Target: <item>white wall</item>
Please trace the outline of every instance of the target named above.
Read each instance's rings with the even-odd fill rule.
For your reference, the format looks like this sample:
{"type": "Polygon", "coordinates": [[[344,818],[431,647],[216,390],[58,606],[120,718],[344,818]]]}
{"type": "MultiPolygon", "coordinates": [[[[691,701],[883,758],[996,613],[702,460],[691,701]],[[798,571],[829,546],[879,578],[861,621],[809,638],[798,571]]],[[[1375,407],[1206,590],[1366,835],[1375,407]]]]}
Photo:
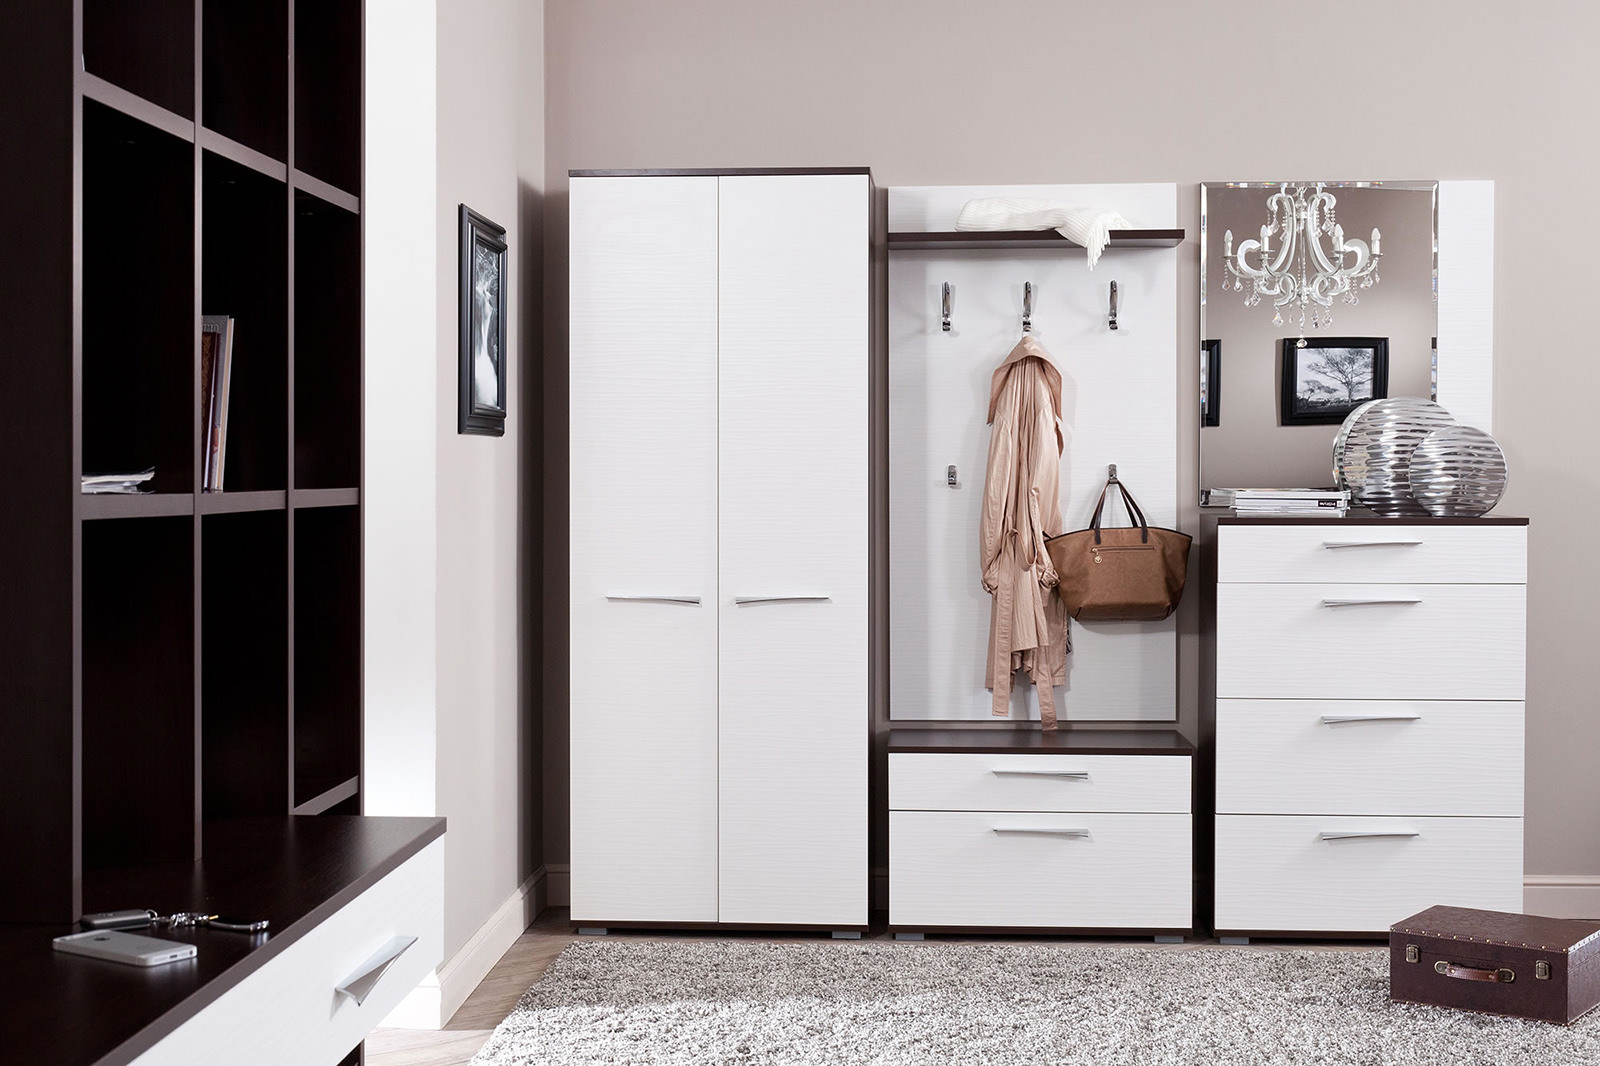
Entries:
{"type": "Polygon", "coordinates": [[[446,817],[444,964],[390,1024],[441,1025],[527,923],[537,903],[539,726],[527,677],[523,521],[527,391],[524,379],[523,317],[542,270],[537,201],[543,182],[543,6],[538,0],[389,0],[368,4],[367,313],[367,599],[366,814],[438,814],[446,817]],[[503,439],[457,433],[458,205],[462,203],[507,228],[510,245],[507,344],[508,418],[503,439]]]}

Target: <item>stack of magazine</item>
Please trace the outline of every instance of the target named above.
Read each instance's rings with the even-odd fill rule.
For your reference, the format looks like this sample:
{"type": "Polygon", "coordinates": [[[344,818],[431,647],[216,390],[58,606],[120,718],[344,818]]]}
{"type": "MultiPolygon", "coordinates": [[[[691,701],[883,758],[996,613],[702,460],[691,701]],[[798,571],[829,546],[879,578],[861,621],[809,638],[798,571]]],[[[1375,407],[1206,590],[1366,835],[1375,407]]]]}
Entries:
{"type": "Polygon", "coordinates": [[[201,344],[202,422],[204,445],[203,491],[211,492],[223,491],[228,404],[234,329],[234,321],[230,316],[203,316],[201,344]]]}
{"type": "Polygon", "coordinates": [[[149,483],[154,476],[154,468],[152,467],[140,472],[125,473],[83,474],[81,481],[81,491],[85,494],[137,494],[149,491],[149,483]]]}
{"type": "Polygon", "coordinates": [[[1234,489],[1232,503],[1236,512],[1242,515],[1324,515],[1343,516],[1349,508],[1350,497],[1348,490],[1322,489],[1262,489],[1234,489]]]}

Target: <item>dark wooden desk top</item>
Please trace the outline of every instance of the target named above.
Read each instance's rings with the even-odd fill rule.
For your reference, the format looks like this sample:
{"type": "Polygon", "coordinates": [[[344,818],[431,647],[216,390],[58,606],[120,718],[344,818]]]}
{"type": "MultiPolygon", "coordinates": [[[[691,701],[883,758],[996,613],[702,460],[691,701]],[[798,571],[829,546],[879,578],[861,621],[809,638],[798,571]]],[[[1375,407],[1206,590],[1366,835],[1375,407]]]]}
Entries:
{"type": "Polygon", "coordinates": [[[1352,508],[1344,515],[1305,515],[1241,514],[1230,508],[1205,508],[1201,515],[1214,514],[1219,525],[1305,525],[1309,524],[1376,525],[1380,524],[1529,526],[1529,518],[1516,516],[1486,515],[1474,517],[1441,517],[1429,515],[1384,516],[1362,508],[1352,508]]]}
{"type": "Polygon", "coordinates": [[[148,907],[164,913],[189,910],[271,921],[268,933],[255,936],[202,929],[130,932],[196,943],[196,959],[147,969],[54,952],[51,938],[78,930],[76,926],[0,924],[1,1022],[5,1062],[114,1066],[130,1062],[445,832],[445,819],[336,816],[323,815],[219,821],[204,825],[203,861],[85,874],[83,895],[85,912],[148,907]]]}
{"type": "Polygon", "coordinates": [[[1020,730],[969,729],[896,729],[889,732],[888,753],[947,753],[1022,754],[1037,753],[1111,755],[1193,756],[1193,745],[1176,730],[1147,730],[1062,728],[1052,732],[1044,732],[1036,728],[1020,730]]]}

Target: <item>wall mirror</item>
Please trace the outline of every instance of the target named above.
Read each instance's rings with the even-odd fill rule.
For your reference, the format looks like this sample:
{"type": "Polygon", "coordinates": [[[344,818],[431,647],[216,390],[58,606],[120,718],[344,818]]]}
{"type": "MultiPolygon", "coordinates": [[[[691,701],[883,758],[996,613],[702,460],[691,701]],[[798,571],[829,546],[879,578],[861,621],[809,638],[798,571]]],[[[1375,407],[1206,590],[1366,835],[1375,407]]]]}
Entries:
{"type": "Polygon", "coordinates": [[[1367,399],[1391,396],[1439,397],[1439,256],[1440,182],[1212,182],[1201,185],[1200,474],[1202,505],[1213,488],[1331,487],[1331,444],[1346,411],[1367,399]]]}

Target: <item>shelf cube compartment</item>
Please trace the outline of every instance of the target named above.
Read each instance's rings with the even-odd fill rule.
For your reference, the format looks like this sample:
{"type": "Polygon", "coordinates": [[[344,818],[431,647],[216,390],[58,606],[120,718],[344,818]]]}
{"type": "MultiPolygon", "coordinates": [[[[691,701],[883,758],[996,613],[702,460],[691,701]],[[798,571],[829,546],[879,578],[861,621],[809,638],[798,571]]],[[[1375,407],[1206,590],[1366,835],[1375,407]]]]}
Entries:
{"type": "Polygon", "coordinates": [[[194,585],[193,519],[180,516],[95,521],[82,526],[82,865],[86,871],[195,859],[197,846],[194,585]]]}
{"type": "Polygon", "coordinates": [[[287,514],[282,509],[207,516],[202,519],[201,692],[202,724],[202,811],[204,819],[280,815],[289,812],[288,583],[287,514]]]}
{"type": "Polygon", "coordinates": [[[360,0],[300,0],[295,6],[295,146],[295,168],[353,195],[361,195],[361,105],[362,5],[360,0]]]}
{"type": "Polygon", "coordinates": [[[361,334],[361,234],[358,216],[307,193],[297,193],[295,205],[295,486],[300,489],[350,488],[360,484],[362,385],[361,334]]]}
{"type": "Polygon", "coordinates": [[[203,0],[202,89],[202,126],[281,162],[287,159],[289,43],[288,36],[288,4],[279,0],[203,0]]]}
{"type": "Polygon", "coordinates": [[[217,155],[205,153],[202,168],[202,314],[209,316],[230,316],[234,321],[222,488],[227,491],[279,490],[286,488],[287,453],[288,325],[288,196],[286,184],[217,155]]]}
{"type": "Polygon", "coordinates": [[[83,59],[85,71],[191,121],[194,115],[194,48],[195,6],[193,0],[83,0],[83,59]]]}
{"type": "Polygon", "coordinates": [[[154,466],[153,492],[193,491],[197,351],[193,259],[194,219],[193,146],[92,101],[83,102],[83,173],[82,468],[85,473],[137,472],[154,466]]]}
{"type": "Polygon", "coordinates": [[[361,527],[359,507],[334,507],[294,509],[294,803],[300,806],[359,776],[361,765],[361,527]]]}

